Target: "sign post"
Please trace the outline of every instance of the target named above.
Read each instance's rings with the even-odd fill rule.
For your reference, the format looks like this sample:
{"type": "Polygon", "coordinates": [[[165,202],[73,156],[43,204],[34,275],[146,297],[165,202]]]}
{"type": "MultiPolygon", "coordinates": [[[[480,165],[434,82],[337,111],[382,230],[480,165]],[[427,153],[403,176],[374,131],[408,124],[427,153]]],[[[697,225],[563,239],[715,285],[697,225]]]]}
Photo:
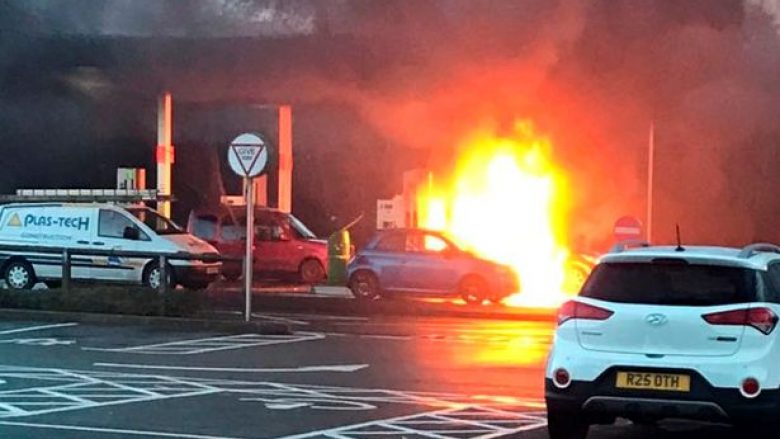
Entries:
{"type": "Polygon", "coordinates": [[[238,175],[244,178],[246,206],[246,237],[244,267],[245,309],[244,317],[247,322],[251,319],[252,286],[254,234],[254,201],[253,178],[261,174],[265,169],[268,159],[268,144],[260,134],[244,133],[235,138],[230,144],[228,151],[228,162],[232,170],[238,175]]]}

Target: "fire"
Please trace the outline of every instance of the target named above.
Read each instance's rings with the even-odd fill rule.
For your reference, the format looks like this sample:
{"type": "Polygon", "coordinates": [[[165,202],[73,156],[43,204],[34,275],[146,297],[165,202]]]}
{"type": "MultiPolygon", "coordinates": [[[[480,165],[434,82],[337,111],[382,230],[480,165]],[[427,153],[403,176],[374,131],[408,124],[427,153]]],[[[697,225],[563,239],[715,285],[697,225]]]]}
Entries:
{"type": "Polygon", "coordinates": [[[566,245],[565,218],[569,201],[565,176],[550,160],[551,144],[547,138],[536,134],[531,122],[519,122],[511,136],[503,137],[480,131],[463,144],[463,150],[449,184],[439,184],[430,174],[426,185],[417,193],[419,222],[422,227],[447,232],[461,245],[478,255],[513,267],[521,280],[521,292],[508,298],[505,303],[512,306],[555,307],[567,297],[564,288],[569,251],[566,245]]]}

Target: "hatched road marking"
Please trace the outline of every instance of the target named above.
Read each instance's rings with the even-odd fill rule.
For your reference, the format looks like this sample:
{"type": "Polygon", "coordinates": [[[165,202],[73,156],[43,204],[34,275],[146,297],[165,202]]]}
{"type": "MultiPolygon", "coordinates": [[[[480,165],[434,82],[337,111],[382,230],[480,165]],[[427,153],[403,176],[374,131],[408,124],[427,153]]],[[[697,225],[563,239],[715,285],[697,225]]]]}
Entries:
{"type": "Polygon", "coordinates": [[[373,421],[297,435],[287,436],[280,439],[363,439],[368,436],[387,438],[417,438],[421,437],[439,439],[488,439],[546,427],[547,422],[543,414],[523,413],[515,411],[475,406],[467,406],[422,413],[396,418],[373,421]]]}
{"type": "Polygon", "coordinates": [[[178,341],[118,348],[96,348],[86,347],[81,349],[93,351],[144,354],[191,355],[220,351],[300,342],[320,340],[326,338],[324,334],[308,332],[297,332],[290,335],[274,335],[246,334],[214,337],[199,339],[178,341]]]}

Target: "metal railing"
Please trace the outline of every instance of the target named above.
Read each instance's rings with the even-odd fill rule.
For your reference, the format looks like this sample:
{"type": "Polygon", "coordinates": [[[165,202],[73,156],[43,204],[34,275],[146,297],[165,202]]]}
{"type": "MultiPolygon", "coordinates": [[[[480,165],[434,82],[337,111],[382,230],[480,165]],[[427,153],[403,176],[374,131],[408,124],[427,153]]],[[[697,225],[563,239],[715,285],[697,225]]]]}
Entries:
{"type": "MultiPolygon", "coordinates": [[[[70,288],[72,263],[72,256],[95,256],[132,258],[157,260],[160,271],[160,284],[158,289],[160,293],[166,293],[169,287],[168,276],[168,260],[195,260],[207,263],[216,262],[241,261],[243,258],[222,256],[216,253],[198,253],[179,252],[173,253],[115,250],[107,249],[85,249],[68,247],[46,246],[12,245],[0,244],[0,252],[31,254],[52,254],[61,255],[62,267],[62,283],[61,288],[66,291],[70,288]]],[[[9,258],[16,257],[13,253],[9,258]]]]}

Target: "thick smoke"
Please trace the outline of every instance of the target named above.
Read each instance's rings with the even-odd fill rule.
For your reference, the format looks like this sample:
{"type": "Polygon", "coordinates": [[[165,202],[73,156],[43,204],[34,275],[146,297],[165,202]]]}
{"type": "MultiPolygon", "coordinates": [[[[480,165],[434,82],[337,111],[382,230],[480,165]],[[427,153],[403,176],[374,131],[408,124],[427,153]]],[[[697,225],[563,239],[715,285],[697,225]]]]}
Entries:
{"type": "MultiPolygon", "coordinates": [[[[127,0],[67,2],[37,0],[16,2],[10,13],[47,42],[66,40],[80,62],[57,61],[57,51],[31,38],[3,39],[5,89],[27,88],[22,101],[4,101],[7,107],[40,111],[38,124],[15,120],[30,127],[29,142],[43,142],[34,132],[45,122],[56,128],[66,115],[102,114],[101,108],[119,105],[125,113],[149,111],[156,92],[170,88],[180,103],[242,102],[292,103],[295,109],[296,175],[296,209],[323,231],[333,225],[323,218],[345,218],[364,210],[371,214],[374,199],[400,191],[400,171],[418,165],[444,171],[457,153],[456,146],[466,133],[487,125],[506,130],[516,118],[530,119],[553,140],[555,159],[567,171],[572,189],[571,239],[600,245],[610,237],[613,219],[628,213],[645,219],[648,128],[654,124],[656,140],[654,226],[656,240],[671,242],[675,223],[680,223],[685,241],[736,244],[758,239],[780,241],[773,219],[780,206],[768,189],[777,183],[780,100],[780,44],[777,31],[777,3],[767,0],[614,1],[392,0],[291,0],[283,1],[217,0],[193,2],[127,0]],[[62,106],[76,109],[46,111],[44,100],[31,98],[39,87],[33,78],[21,78],[19,64],[50,69],[54,80],[41,81],[62,106]]],[[[152,114],[118,123],[114,118],[102,118],[128,143],[154,144],[152,114]]],[[[190,126],[184,135],[195,144],[188,150],[197,155],[198,128],[190,126]]],[[[19,150],[4,146],[4,157],[20,156],[19,150]]],[[[6,137],[17,125],[4,123],[6,137]]]]}

